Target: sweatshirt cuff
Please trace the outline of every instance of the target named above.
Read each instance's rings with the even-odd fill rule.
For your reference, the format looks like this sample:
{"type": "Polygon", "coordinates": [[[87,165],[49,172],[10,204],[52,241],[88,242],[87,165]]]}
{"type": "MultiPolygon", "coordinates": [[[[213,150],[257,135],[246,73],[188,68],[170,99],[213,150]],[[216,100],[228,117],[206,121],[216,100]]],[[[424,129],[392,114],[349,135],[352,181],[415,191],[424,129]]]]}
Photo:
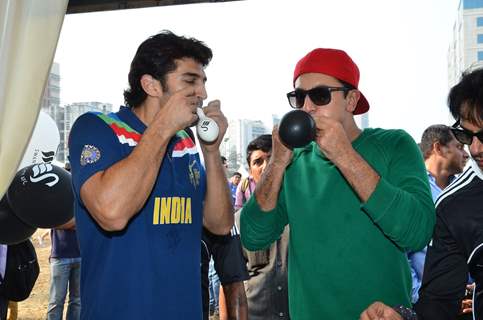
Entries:
{"type": "Polygon", "coordinates": [[[396,198],[398,193],[398,189],[393,186],[382,177],[381,177],[374,191],[369,198],[367,202],[361,205],[361,209],[367,213],[372,219],[376,223],[380,221],[390,210],[396,198]]]}

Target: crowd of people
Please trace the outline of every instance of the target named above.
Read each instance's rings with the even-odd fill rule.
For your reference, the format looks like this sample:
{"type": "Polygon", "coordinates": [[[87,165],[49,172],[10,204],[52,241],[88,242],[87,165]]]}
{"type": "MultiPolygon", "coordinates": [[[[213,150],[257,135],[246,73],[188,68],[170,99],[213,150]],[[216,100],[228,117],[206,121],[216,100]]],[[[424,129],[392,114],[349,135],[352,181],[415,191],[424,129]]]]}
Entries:
{"type": "MultiPolygon", "coordinates": [[[[190,127],[198,121],[197,110],[207,98],[205,69],[212,57],[212,50],[197,39],[178,36],[168,30],[146,39],[137,50],[128,75],[129,87],[124,93],[126,105],[112,114],[86,113],[75,122],[70,135],[69,150],[75,196],[75,230],[80,250],[76,252],[71,232],[74,223],[52,232],[52,285],[48,320],[64,302],[68,272],[80,272],[80,299],[77,291],[70,292],[69,319],[207,319],[211,316],[221,319],[455,319],[468,317],[483,319],[481,295],[483,266],[483,69],[467,71],[449,93],[449,109],[456,121],[453,125],[431,125],[424,132],[419,145],[402,129],[359,128],[353,116],[370,111],[370,103],[358,87],[360,76],[356,63],[343,50],[319,48],[310,51],[296,63],[292,80],[294,90],[286,94],[290,105],[309,114],[315,122],[316,138],[305,147],[292,149],[281,140],[277,125],[272,132],[255,138],[247,147],[248,177],[237,172],[229,173],[218,148],[229,125],[218,100],[209,101],[202,111],[219,126],[219,134],[214,143],[196,139],[190,127]],[[72,243],[66,247],[59,247],[60,240],[72,243]]],[[[0,246],[0,276],[4,254],[0,246]]],[[[70,279],[69,287],[78,288],[79,284],[70,279]]],[[[0,296],[0,311],[6,308],[0,296]]]]}

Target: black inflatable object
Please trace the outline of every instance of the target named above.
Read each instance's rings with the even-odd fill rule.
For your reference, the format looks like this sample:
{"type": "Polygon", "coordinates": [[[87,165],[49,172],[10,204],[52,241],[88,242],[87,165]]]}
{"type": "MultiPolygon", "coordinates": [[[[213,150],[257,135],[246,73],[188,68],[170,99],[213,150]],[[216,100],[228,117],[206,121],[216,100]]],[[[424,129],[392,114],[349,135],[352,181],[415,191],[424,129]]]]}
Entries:
{"type": "Polygon", "coordinates": [[[5,195],[0,201],[0,244],[4,244],[11,245],[19,243],[24,241],[30,237],[37,229],[26,224],[16,216],[10,207],[7,200],[5,195]]]}
{"type": "Polygon", "coordinates": [[[74,196],[71,184],[71,174],[64,169],[49,163],[41,163],[28,166],[18,171],[9,188],[7,194],[8,201],[15,214],[24,222],[29,225],[40,228],[53,228],[68,222],[73,216],[74,196]]]}
{"type": "Polygon", "coordinates": [[[284,115],[280,122],[279,127],[279,135],[282,142],[290,149],[297,148],[305,146],[309,143],[315,139],[316,131],[316,127],[315,122],[311,116],[307,112],[300,110],[293,110],[284,115]]]}

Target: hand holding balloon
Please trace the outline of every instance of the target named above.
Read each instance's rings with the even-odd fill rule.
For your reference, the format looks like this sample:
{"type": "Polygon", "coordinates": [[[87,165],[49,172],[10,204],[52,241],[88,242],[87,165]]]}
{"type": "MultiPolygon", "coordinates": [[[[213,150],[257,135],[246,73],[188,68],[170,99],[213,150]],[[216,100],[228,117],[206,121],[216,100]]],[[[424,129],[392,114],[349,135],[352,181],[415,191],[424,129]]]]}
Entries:
{"type": "Polygon", "coordinates": [[[218,138],[219,132],[219,128],[216,122],[212,119],[206,116],[203,111],[202,108],[198,107],[197,112],[199,119],[197,126],[197,133],[200,139],[207,143],[213,143],[218,138]]]}

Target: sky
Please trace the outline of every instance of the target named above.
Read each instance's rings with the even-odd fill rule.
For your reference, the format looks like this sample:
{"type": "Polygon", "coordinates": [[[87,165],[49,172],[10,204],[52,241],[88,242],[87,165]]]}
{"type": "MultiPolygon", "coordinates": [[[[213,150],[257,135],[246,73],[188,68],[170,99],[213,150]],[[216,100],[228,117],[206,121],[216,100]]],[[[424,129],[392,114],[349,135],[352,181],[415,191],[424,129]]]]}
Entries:
{"type": "Polygon", "coordinates": [[[130,63],[139,44],[148,37],[164,29],[202,40],[213,50],[214,58],[206,70],[208,100],[220,99],[223,111],[228,119],[243,118],[263,121],[270,127],[272,114],[280,116],[291,110],[285,94],[292,90],[293,69],[297,61],[312,49],[319,47],[344,49],[353,59],[362,73],[359,88],[370,102],[369,127],[401,128],[409,132],[417,142],[425,128],[436,123],[452,124],[446,105],[448,89],[447,54],[457,13],[459,0],[337,0],[246,0],[231,2],[182,5],[66,15],[54,60],[60,64],[61,82],[61,104],[85,101],[96,101],[112,103],[116,111],[123,102],[122,92],[126,87],[130,63]]]}

